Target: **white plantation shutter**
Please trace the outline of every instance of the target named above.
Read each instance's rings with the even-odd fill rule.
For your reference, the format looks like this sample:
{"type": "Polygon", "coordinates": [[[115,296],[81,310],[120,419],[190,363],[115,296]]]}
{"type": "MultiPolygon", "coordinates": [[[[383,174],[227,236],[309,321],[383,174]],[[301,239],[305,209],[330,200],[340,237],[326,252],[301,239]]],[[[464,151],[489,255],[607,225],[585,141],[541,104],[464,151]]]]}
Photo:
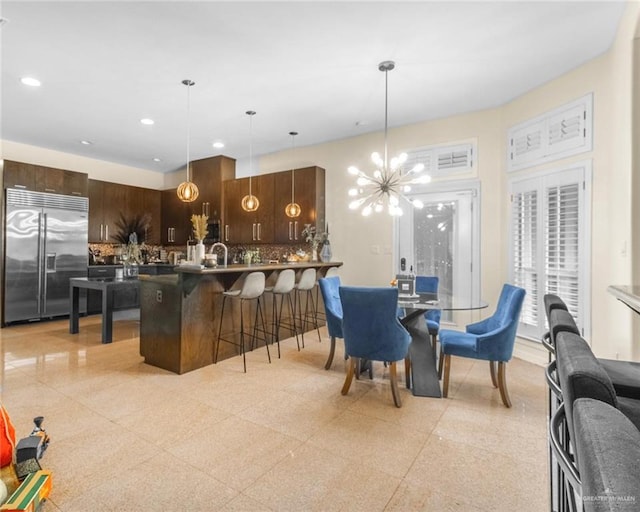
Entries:
{"type": "Polygon", "coordinates": [[[511,182],[510,260],[511,282],[527,291],[521,315],[519,335],[539,339],[546,329],[543,296],[548,293],[555,293],[564,300],[586,338],[590,326],[588,313],[590,301],[589,269],[590,227],[589,220],[590,184],[590,164],[584,163],[572,168],[558,171],[554,170],[542,176],[511,182]]]}
{"type": "Polygon", "coordinates": [[[508,132],[508,152],[507,159],[509,171],[517,170],[592,150],[592,123],[593,95],[589,94],[579,99],[547,113],[514,126],[508,132]]]}
{"type": "Polygon", "coordinates": [[[459,173],[469,172],[474,169],[474,153],[475,145],[471,143],[464,143],[464,144],[433,146],[412,149],[404,151],[408,154],[407,162],[404,165],[404,169],[408,170],[418,163],[423,163],[425,166],[425,172],[433,178],[440,177],[447,177],[459,173]]]}

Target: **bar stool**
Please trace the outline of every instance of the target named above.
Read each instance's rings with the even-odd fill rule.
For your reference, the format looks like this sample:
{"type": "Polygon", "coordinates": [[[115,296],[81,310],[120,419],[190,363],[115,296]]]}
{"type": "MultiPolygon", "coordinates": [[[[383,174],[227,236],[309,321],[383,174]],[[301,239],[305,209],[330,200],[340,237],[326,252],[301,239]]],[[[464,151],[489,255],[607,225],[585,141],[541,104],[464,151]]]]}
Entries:
{"type": "Polygon", "coordinates": [[[272,317],[271,321],[272,329],[272,344],[274,339],[278,346],[278,358],[280,358],[280,328],[283,327],[289,330],[295,335],[298,351],[300,350],[300,346],[295,318],[295,312],[291,296],[291,292],[295,289],[295,273],[293,269],[285,269],[279,273],[276,282],[274,286],[265,288],[264,292],[273,294],[272,307],[272,317]],[[287,299],[289,308],[290,318],[292,323],[282,323],[282,314],[284,307],[285,296],[287,299]],[[280,298],[280,305],[278,309],[277,301],[278,295],[280,298]]]}
{"type": "Polygon", "coordinates": [[[316,285],[316,270],[313,268],[306,268],[303,272],[298,282],[295,287],[295,292],[294,314],[296,309],[299,315],[301,331],[302,345],[304,349],[304,333],[306,325],[310,323],[314,326],[317,332],[319,343],[321,341],[317,319],[317,310],[312,291],[316,285]],[[302,296],[306,292],[305,310],[303,315],[301,302],[302,296]]]}
{"type": "MultiPolygon", "coordinates": [[[[239,346],[243,357],[244,372],[246,373],[246,361],[244,335],[245,335],[244,322],[244,302],[256,300],[256,311],[253,326],[251,351],[254,348],[258,326],[258,315],[260,316],[262,325],[262,331],[266,333],[266,329],[260,299],[263,295],[265,288],[265,275],[261,272],[252,272],[247,275],[240,290],[232,290],[223,292],[223,298],[218,335],[214,359],[214,364],[217,363],[219,346],[221,341],[225,341],[234,345],[239,346]],[[221,333],[224,316],[224,311],[227,298],[240,300],[240,342],[236,343],[234,340],[221,337],[221,333]]],[[[267,341],[265,338],[265,344],[267,351],[269,363],[271,363],[270,353],[267,341]]]]}
{"type": "Polygon", "coordinates": [[[317,317],[319,321],[326,323],[327,319],[325,314],[323,310],[319,306],[319,297],[320,293],[319,284],[319,280],[323,278],[327,278],[331,277],[338,276],[338,267],[329,267],[324,276],[318,275],[317,276],[315,291],[315,301],[317,312],[317,317]]]}

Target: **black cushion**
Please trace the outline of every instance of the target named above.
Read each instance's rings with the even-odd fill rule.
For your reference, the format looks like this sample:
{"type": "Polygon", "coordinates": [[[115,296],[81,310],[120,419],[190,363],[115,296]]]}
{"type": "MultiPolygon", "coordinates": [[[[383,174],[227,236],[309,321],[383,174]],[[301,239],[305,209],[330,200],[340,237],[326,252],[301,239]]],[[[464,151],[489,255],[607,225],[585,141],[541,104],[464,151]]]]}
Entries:
{"type": "Polygon", "coordinates": [[[640,432],[624,415],[608,404],[587,398],[577,399],[573,408],[573,422],[575,426],[574,444],[576,451],[577,463],[582,484],[582,501],[585,512],[636,511],[640,509],[640,473],[637,469],[640,465],[640,432]]]}
{"type": "Polygon", "coordinates": [[[572,410],[574,400],[581,398],[591,398],[605,402],[615,407],[618,405],[616,394],[610,379],[593,354],[586,341],[576,334],[568,332],[559,332],[557,341],[556,350],[557,372],[566,410],[567,421],[569,428],[570,438],[573,438],[572,410]]]}
{"type": "Polygon", "coordinates": [[[640,363],[627,361],[604,359],[597,359],[603,367],[611,379],[616,393],[620,397],[627,397],[636,399],[640,399],[640,363]]]}
{"type": "Polygon", "coordinates": [[[560,309],[555,309],[550,312],[549,318],[550,334],[551,342],[555,347],[557,343],[556,338],[560,332],[569,332],[580,335],[580,332],[572,315],[568,311],[560,309]]]}

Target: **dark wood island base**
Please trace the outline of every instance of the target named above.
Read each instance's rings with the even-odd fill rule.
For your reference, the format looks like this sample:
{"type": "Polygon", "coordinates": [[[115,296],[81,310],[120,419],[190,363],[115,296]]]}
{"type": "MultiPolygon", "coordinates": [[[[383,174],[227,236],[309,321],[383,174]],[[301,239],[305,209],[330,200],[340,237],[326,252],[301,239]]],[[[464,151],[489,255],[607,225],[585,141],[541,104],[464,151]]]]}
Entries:
{"type": "MultiPolygon", "coordinates": [[[[176,267],[177,275],[140,276],[140,353],[148,364],[176,373],[182,374],[212,364],[220,318],[223,291],[240,287],[247,273],[257,271],[265,273],[268,286],[274,283],[279,271],[291,268],[299,274],[306,268],[316,268],[320,276],[324,276],[329,268],[342,266],[342,262],[306,262],[302,263],[282,264],[233,265],[211,269],[200,269],[189,267],[176,267]]],[[[220,360],[237,355],[235,346],[226,343],[221,345],[218,356],[220,360]]],[[[234,310],[232,315],[225,314],[223,331],[232,331],[240,312],[234,310]]],[[[265,313],[269,318],[271,303],[265,303],[265,313]]]]}

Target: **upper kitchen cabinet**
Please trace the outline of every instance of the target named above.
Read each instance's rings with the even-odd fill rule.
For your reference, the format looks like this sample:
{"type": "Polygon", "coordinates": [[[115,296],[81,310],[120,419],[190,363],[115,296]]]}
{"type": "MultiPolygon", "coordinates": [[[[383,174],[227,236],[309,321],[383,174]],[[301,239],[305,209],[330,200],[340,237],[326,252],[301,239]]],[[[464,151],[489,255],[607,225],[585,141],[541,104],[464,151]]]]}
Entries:
{"type": "Polygon", "coordinates": [[[6,160],[4,163],[4,188],[20,188],[42,192],[69,195],[74,195],[86,197],[88,193],[88,175],[84,173],[53,168],[25,163],[6,160]]]}
{"type": "Polygon", "coordinates": [[[186,203],[181,201],[177,196],[176,188],[161,191],[161,243],[164,245],[185,245],[191,236],[192,228],[190,220],[192,203],[186,203]]]}
{"type": "Polygon", "coordinates": [[[223,189],[224,195],[224,214],[222,240],[227,243],[274,243],[274,174],[267,174],[251,177],[251,193],[259,199],[259,209],[253,212],[248,212],[242,209],[241,203],[243,197],[249,193],[249,178],[225,181],[223,189]]]}
{"type": "Polygon", "coordinates": [[[115,237],[119,229],[118,225],[123,217],[128,223],[138,218],[142,219],[145,215],[149,217],[150,225],[144,242],[151,245],[160,243],[161,215],[160,209],[161,199],[161,191],[89,179],[89,242],[96,243],[118,243],[115,237]]]}
{"type": "Polygon", "coordinates": [[[274,242],[279,243],[290,243],[305,242],[301,233],[306,223],[315,226],[318,233],[323,232],[325,228],[325,169],[315,166],[295,170],[294,183],[295,187],[294,192],[295,201],[301,208],[301,215],[296,218],[289,218],[285,213],[285,207],[291,202],[292,194],[292,171],[279,172],[275,174],[274,242]]]}
{"type": "Polygon", "coordinates": [[[113,237],[116,233],[117,228],[116,224],[120,218],[120,215],[128,216],[131,204],[129,190],[131,187],[124,185],[96,180],[89,180],[89,242],[94,243],[117,243],[113,237]]]}
{"type": "Polygon", "coordinates": [[[220,221],[223,212],[222,199],[224,181],[235,179],[235,159],[220,155],[191,162],[191,171],[192,181],[198,186],[199,194],[196,200],[190,204],[192,214],[200,214],[207,215],[211,221],[220,221]]]}

